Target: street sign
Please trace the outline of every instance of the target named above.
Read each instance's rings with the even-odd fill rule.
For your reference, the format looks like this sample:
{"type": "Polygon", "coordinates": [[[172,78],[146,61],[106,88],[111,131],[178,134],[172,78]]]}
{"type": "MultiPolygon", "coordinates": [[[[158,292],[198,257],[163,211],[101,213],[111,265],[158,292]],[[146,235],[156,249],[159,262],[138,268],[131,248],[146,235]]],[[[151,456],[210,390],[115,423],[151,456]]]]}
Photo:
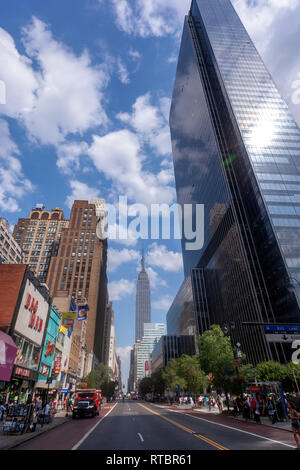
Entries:
{"type": "Polygon", "coordinates": [[[266,341],[270,343],[291,343],[296,340],[300,338],[300,326],[284,325],[263,325],[263,329],[265,333],[266,337],[266,341]]]}
{"type": "Polygon", "coordinates": [[[291,343],[297,340],[300,340],[300,335],[294,334],[285,334],[287,333],[281,334],[276,333],[274,334],[267,334],[265,335],[267,342],[274,343],[291,343]]]}
{"type": "Polygon", "coordinates": [[[266,334],[267,333],[273,333],[271,334],[280,333],[299,334],[300,336],[300,326],[282,325],[269,325],[265,324],[264,326],[263,324],[263,328],[266,334]]]}

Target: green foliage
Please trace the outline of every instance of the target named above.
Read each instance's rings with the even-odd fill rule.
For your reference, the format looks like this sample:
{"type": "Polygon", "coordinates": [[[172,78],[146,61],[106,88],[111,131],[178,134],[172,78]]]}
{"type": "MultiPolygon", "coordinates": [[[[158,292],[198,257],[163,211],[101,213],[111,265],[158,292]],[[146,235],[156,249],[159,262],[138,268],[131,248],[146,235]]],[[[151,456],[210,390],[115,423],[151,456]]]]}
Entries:
{"type": "Polygon", "coordinates": [[[209,379],[200,368],[197,356],[182,355],[180,358],[170,360],[167,366],[163,372],[163,376],[164,380],[167,385],[166,389],[169,390],[176,391],[177,387],[179,386],[181,390],[191,393],[199,393],[203,391],[203,389],[207,387],[209,383],[209,379]]]}
{"type": "Polygon", "coordinates": [[[259,363],[256,368],[256,377],[258,381],[265,382],[274,382],[278,381],[279,382],[283,381],[286,377],[286,366],[284,366],[277,362],[273,361],[267,361],[265,362],[259,363]]]}
{"type": "Polygon", "coordinates": [[[178,386],[183,390],[187,389],[186,388],[186,382],[184,378],[180,374],[178,364],[178,359],[173,358],[168,362],[167,366],[163,372],[163,377],[167,385],[166,386],[166,390],[174,391],[175,392],[177,386],[178,386]]]}
{"type": "Polygon", "coordinates": [[[151,377],[145,377],[140,381],[139,386],[139,393],[141,396],[145,396],[147,393],[151,393],[153,390],[153,381],[151,377]]]}
{"type": "Polygon", "coordinates": [[[163,375],[163,370],[160,370],[152,374],[151,378],[152,380],[153,390],[154,388],[155,393],[162,395],[165,389],[166,389],[166,385],[167,385],[163,375]]]}
{"type": "MultiPolygon", "coordinates": [[[[107,366],[106,366],[102,363],[100,363],[96,368],[92,370],[84,380],[87,384],[87,388],[98,389],[102,390],[104,386],[105,388],[106,386],[105,390],[108,391],[107,386],[111,381],[112,383],[113,375],[113,371],[107,366]]],[[[104,392],[103,391],[103,395],[106,396],[104,392]]]]}
{"type": "Polygon", "coordinates": [[[197,356],[182,355],[177,361],[177,365],[178,375],[185,380],[186,387],[186,391],[197,394],[203,391],[203,389],[208,387],[209,383],[209,377],[201,370],[199,366],[199,362],[197,356]]]}
{"type": "Polygon", "coordinates": [[[219,392],[223,391],[227,392],[230,391],[231,385],[230,377],[235,373],[234,360],[234,353],[231,344],[230,337],[225,336],[219,325],[212,325],[210,329],[204,332],[199,338],[199,361],[201,369],[207,374],[212,373],[213,375],[213,387],[219,392]]]}
{"type": "Polygon", "coordinates": [[[102,386],[102,393],[108,400],[111,396],[112,398],[115,394],[116,388],[118,384],[118,381],[106,381],[108,382],[104,382],[102,386]]]}

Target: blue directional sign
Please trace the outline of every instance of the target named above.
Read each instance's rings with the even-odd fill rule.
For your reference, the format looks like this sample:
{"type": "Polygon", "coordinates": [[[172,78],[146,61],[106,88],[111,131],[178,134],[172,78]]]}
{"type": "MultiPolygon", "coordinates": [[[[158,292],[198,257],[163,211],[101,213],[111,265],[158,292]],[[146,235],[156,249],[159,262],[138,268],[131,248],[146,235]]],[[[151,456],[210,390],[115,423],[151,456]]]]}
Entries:
{"type": "Polygon", "coordinates": [[[266,333],[279,333],[283,332],[291,334],[300,334],[300,326],[279,325],[278,325],[263,325],[263,328],[266,333]]]}

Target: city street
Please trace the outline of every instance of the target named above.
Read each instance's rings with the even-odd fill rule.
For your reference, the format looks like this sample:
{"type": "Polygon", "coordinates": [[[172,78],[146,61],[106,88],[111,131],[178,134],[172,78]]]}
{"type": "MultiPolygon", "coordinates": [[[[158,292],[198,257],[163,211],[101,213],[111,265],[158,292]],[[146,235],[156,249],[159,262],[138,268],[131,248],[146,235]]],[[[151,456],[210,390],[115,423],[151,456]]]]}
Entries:
{"type": "Polygon", "coordinates": [[[211,419],[206,415],[177,411],[173,411],[166,407],[143,402],[126,401],[107,406],[105,410],[106,416],[94,419],[73,420],[16,448],[22,450],[49,450],[53,449],[80,450],[133,450],[137,451],[146,450],[269,450],[291,450],[295,448],[292,433],[256,425],[232,422],[230,418],[215,417],[211,419]]]}

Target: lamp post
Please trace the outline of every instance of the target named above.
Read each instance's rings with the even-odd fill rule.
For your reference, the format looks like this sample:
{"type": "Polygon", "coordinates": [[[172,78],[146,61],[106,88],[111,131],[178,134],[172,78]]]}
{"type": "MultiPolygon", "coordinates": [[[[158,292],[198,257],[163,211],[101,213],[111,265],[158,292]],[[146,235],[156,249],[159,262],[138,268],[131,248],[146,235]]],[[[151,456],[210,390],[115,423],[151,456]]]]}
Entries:
{"type": "MultiPolygon", "coordinates": [[[[234,354],[234,367],[235,365],[238,381],[240,385],[240,392],[241,398],[243,398],[243,394],[242,385],[240,381],[239,365],[239,361],[242,357],[241,345],[238,341],[234,346],[231,336],[230,337],[230,338],[234,354]]],[[[221,328],[225,336],[229,336],[231,332],[235,329],[237,323],[233,322],[229,322],[231,323],[224,323],[221,328]]]]}
{"type": "Polygon", "coordinates": [[[84,359],[83,374],[83,380],[85,377],[85,371],[86,363],[88,348],[86,344],[82,347],[82,349],[84,352],[84,359]]]}

